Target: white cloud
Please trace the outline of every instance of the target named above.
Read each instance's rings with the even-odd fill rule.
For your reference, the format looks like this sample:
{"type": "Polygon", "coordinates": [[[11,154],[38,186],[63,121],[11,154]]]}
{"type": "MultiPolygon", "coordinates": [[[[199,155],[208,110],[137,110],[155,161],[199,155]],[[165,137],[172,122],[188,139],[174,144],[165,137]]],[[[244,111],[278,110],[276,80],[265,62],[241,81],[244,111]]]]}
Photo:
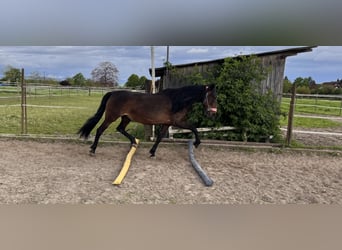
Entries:
{"type": "Polygon", "coordinates": [[[208,49],[206,48],[191,48],[191,49],[186,52],[186,53],[191,54],[203,54],[208,52],[208,49]]]}

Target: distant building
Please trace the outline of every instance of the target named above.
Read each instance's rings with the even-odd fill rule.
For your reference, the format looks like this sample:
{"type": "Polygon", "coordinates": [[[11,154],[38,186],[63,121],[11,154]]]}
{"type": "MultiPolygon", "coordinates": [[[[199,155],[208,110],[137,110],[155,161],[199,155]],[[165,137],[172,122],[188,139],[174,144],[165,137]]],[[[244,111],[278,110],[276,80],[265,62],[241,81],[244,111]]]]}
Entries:
{"type": "Polygon", "coordinates": [[[342,88],[342,80],[337,79],[337,81],[325,82],[322,83],[323,88],[325,86],[330,86],[336,89],[338,89],[342,88]]]}

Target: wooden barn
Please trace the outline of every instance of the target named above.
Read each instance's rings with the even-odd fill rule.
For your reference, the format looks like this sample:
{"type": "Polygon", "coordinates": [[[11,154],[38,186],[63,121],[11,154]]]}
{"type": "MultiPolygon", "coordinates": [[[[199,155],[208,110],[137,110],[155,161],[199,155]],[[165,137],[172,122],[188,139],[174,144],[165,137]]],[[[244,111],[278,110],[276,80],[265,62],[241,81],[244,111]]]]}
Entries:
{"type": "MultiPolygon", "coordinates": [[[[283,85],[284,74],[286,58],[289,56],[297,55],[298,53],[309,52],[316,46],[308,46],[306,47],[300,47],[282,50],[253,54],[256,57],[260,58],[262,65],[270,69],[268,76],[261,84],[262,84],[261,88],[263,92],[270,90],[274,93],[279,101],[281,100],[283,85]]],[[[192,75],[199,72],[204,77],[206,76],[207,72],[224,63],[224,58],[220,59],[208,61],[196,62],[187,64],[175,65],[171,66],[177,70],[170,70],[166,67],[155,68],[155,76],[160,78],[160,89],[175,88],[187,85],[194,84],[188,81],[186,77],[178,77],[181,75],[185,76],[188,75],[192,75]]],[[[251,56],[250,54],[245,56],[251,56]]],[[[238,58],[238,56],[233,58],[238,58]]]]}

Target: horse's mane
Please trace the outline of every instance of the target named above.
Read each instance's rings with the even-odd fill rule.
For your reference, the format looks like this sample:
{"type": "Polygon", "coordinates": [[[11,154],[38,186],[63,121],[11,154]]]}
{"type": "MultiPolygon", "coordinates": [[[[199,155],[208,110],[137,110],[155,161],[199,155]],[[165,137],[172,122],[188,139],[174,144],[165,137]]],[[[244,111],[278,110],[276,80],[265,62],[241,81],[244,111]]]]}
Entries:
{"type": "Polygon", "coordinates": [[[172,112],[175,113],[180,111],[192,105],[193,103],[203,101],[205,97],[205,86],[201,85],[190,85],[192,86],[187,86],[179,88],[170,89],[166,89],[160,92],[159,94],[169,97],[172,103],[172,112]]]}

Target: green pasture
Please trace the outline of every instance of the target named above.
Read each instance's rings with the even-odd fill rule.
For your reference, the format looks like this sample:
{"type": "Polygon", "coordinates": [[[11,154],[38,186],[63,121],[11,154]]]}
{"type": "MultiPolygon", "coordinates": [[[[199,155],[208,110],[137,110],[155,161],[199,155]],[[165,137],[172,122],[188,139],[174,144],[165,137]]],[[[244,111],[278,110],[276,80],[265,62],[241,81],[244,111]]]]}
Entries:
{"type": "MultiPolygon", "coordinates": [[[[320,118],[313,118],[299,117],[295,117],[293,121],[293,126],[299,128],[333,128],[340,127],[342,126],[342,122],[333,121],[328,119],[320,118]]],[[[287,127],[288,123],[288,118],[281,117],[280,121],[280,125],[283,127],[287,127]]]]}
{"type": "Polygon", "coordinates": [[[16,87],[10,87],[4,86],[0,86],[0,97],[8,97],[19,96],[21,95],[20,88],[16,87]]]}
{"type": "MultiPolygon", "coordinates": [[[[78,130],[88,118],[95,113],[99,105],[103,95],[100,93],[94,93],[90,96],[86,95],[81,96],[75,95],[52,96],[36,97],[37,96],[27,97],[28,134],[59,135],[76,135],[78,130]]],[[[0,98],[0,133],[9,134],[21,134],[21,113],[20,98],[0,98]]],[[[121,120],[115,122],[105,131],[104,136],[108,135],[117,139],[124,138],[116,132],[116,127],[121,120]]],[[[143,126],[136,123],[131,123],[128,127],[131,133],[139,136],[143,131],[143,126]]],[[[96,128],[92,131],[92,135],[96,133],[96,128]]],[[[100,125],[101,121],[97,124],[100,125]]]]}
{"type": "MultiPolygon", "coordinates": [[[[325,116],[332,116],[341,117],[342,108],[341,100],[330,100],[317,98],[311,99],[301,98],[297,98],[295,104],[295,114],[300,115],[300,114],[307,115],[316,115],[324,117],[325,116]]],[[[330,119],[318,118],[295,117],[293,121],[293,126],[303,128],[328,128],[341,127],[342,123],[340,122],[329,120],[330,119]]],[[[290,98],[282,97],[281,110],[284,114],[288,114],[290,105],[290,98]]],[[[288,120],[287,118],[281,117],[280,122],[280,126],[287,126],[288,120]]]]}
{"type": "MultiPolygon", "coordinates": [[[[295,113],[298,114],[309,114],[324,115],[341,116],[342,114],[342,99],[338,100],[330,100],[318,98],[306,99],[308,98],[296,98],[295,107],[295,113]]],[[[288,112],[290,105],[290,98],[283,97],[282,99],[281,108],[283,112],[288,112]]]]}

